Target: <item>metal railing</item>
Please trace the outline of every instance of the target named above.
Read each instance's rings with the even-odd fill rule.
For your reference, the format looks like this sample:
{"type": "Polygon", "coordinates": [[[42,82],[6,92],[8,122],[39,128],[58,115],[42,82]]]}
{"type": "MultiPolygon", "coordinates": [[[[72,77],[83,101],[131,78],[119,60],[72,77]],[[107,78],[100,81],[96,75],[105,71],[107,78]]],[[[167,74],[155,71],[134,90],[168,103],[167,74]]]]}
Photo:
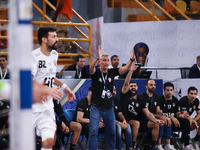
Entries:
{"type": "MultiPolygon", "coordinates": [[[[32,21],[32,24],[35,25],[39,25],[39,27],[45,26],[47,25],[51,25],[55,26],[59,25],[66,26],[71,26],[84,38],[58,38],[59,40],[64,41],[70,41],[83,53],[82,55],[89,58],[89,64],[91,64],[92,60],[92,30],[90,25],[74,10],[73,9],[73,14],[83,23],[67,23],[53,22],[53,20],[49,17],[47,16],[46,11],[46,5],[47,5],[55,11],[56,9],[56,7],[51,4],[48,0],[43,0],[43,10],[41,10],[33,1],[32,3],[33,7],[43,16],[43,21],[32,21]],[[86,52],[77,42],[77,41],[86,42],[88,42],[89,46],[89,52],[86,52]],[[88,29],[88,36],[82,31],[77,27],[87,27],[88,29]]],[[[74,53],[59,53],[59,57],[62,56],[76,57],[76,56],[80,54],[74,53]]],[[[8,20],[0,20],[0,23],[8,23],[8,20]]],[[[8,39],[8,37],[6,36],[0,36],[0,39],[8,39]]],[[[0,52],[1,55],[6,55],[9,53],[5,52],[0,52]]],[[[33,40],[37,40],[37,37],[33,37],[33,40]]]]}
{"type": "MultiPolygon", "coordinates": [[[[155,7],[156,7],[161,10],[164,14],[172,20],[176,20],[173,16],[164,9],[158,4],[154,1],[156,0],[149,0],[152,4],[152,12],[147,8],[138,0],[134,0],[135,3],[136,1],[137,5],[138,5],[152,17],[152,21],[160,21],[160,20],[155,14],[155,7]]],[[[181,15],[186,19],[189,20],[191,20],[188,16],[177,7],[169,0],[166,0],[167,4],[168,2],[169,4],[170,5],[181,15]]],[[[111,0],[111,7],[115,8],[114,7],[114,4],[115,0],[111,0]]]]}

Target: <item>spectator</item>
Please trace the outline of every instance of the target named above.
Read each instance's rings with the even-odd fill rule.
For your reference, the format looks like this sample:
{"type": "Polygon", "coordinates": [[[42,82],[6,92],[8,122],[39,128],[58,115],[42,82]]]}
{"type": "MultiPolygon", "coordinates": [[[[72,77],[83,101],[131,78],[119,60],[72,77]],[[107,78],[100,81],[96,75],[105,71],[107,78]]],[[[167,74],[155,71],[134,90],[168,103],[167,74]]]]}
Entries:
{"type": "Polygon", "coordinates": [[[192,130],[197,129],[198,132],[197,133],[195,137],[195,138],[192,139],[192,144],[195,150],[199,150],[199,143],[198,143],[200,135],[199,124],[200,126],[200,109],[199,100],[197,99],[197,95],[198,91],[196,87],[192,86],[188,88],[187,96],[182,97],[179,102],[180,104],[181,113],[184,114],[182,115],[188,114],[190,115],[186,118],[190,121],[190,129],[192,130]],[[191,116],[194,111],[196,111],[197,114],[193,119],[192,116],[191,116]]]}
{"type": "MultiPolygon", "coordinates": [[[[46,87],[51,87],[54,85],[53,84],[57,86],[62,87],[63,91],[67,94],[69,102],[70,101],[72,101],[75,96],[72,91],[68,88],[66,84],[64,84],[59,80],[55,77],[56,68],[57,64],[58,54],[54,49],[56,49],[58,40],[55,28],[47,27],[41,27],[38,31],[38,39],[40,46],[40,47],[35,50],[32,51],[33,62],[32,65],[32,77],[34,81],[41,84],[44,83],[46,87]]],[[[34,127],[36,127],[36,130],[37,136],[41,136],[42,140],[42,150],[48,149],[51,150],[54,143],[54,137],[56,129],[55,118],[53,106],[53,97],[49,96],[42,100],[42,104],[37,103],[33,104],[32,108],[34,116],[34,127]]]]}
{"type": "MultiPolygon", "coordinates": [[[[71,23],[72,15],[73,11],[72,13],[72,7],[71,0],[57,0],[57,3],[56,10],[52,18],[52,20],[58,22],[71,23]]],[[[63,52],[61,48],[63,43],[64,45],[64,52],[67,53],[76,53],[76,51],[73,52],[71,48],[70,47],[70,41],[59,41],[58,44],[57,52],[63,52]]],[[[65,26],[61,25],[63,26],[57,26],[57,33],[58,37],[62,37],[67,38],[71,37],[69,35],[69,26],[65,26]]]]}
{"type": "Polygon", "coordinates": [[[85,57],[82,55],[78,55],[76,58],[76,64],[74,64],[68,67],[66,70],[69,70],[76,71],[75,78],[80,78],[78,79],[83,78],[90,78],[90,77],[85,66],[85,57]]]}
{"type": "Polygon", "coordinates": [[[167,117],[163,116],[161,109],[160,111],[159,96],[155,93],[156,85],[156,84],[154,80],[153,79],[149,79],[147,80],[146,81],[146,86],[145,84],[146,90],[146,92],[144,92],[138,95],[138,100],[139,98],[141,99],[145,102],[149,110],[154,116],[155,117],[164,121],[164,125],[162,127],[161,125],[159,130],[158,145],[158,149],[162,150],[163,149],[161,145],[161,139],[163,135],[164,134],[166,138],[166,144],[168,145],[167,148],[171,150],[175,150],[174,149],[170,144],[171,130],[171,119],[170,119],[167,117]]]}
{"type": "Polygon", "coordinates": [[[129,124],[127,122],[123,114],[122,113],[119,99],[116,96],[117,93],[116,88],[117,87],[113,86],[113,91],[114,107],[115,116],[116,120],[115,119],[116,127],[116,141],[117,147],[121,150],[126,150],[124,149],[131,150],[133,150],[132,145],[132,139],[131,128],[129,124]],[[124,144],[122,140],[122,133],[124,133],[125,137],[126,149],[124,146],[124,144]]]}
{"type": "Polygon", "coordinates": [[[196,64],[193,65],[190,70],[189,74],[189,78],[200,78],[200,55],[198,56],[197,56],[196,60],[196,64]]]}
{"type": "Polygon", "coordinates": [[[130,82],[133,71],[136,69],[134,65],[135,64],[133,64],[127,76],[126,77],[124,84],[121,91],[121,103],[122,109],[126,119],[129,123],[131,125],[132,131],[132,145],[135,149],[139,148],[137,144],[137,140],[138,132],[143,132],[147,130],[152,129],[152,141],[150,147],[151,150],[157,150],[157,142],[159,130],[159,125],[162,125],[163,121],[162,120],[158,120],[151,114],[147,108],[145,100],[137,99],[137,91],[138,89],[137,84],[134,80],[130,82]],[[146,118],[146,117],[149,119],[148,121],[146,118]]]}
{"type": "Polygon", "coordinates": [[[119,65],[119,57],[117,55],[113,55],[112,57],[111,55],[111,66],[108,67],[110,68],[117,68],[119,65]]]}
{"type": "MultiPolygon", "coordinates": [[[[190,124],[188,119],[185,118],[189,115],[185,113],[184,115],[180,113],[178,99],[174,96],[173,95],[174,86],[171,82],[167,82],[165,83],[164,84],[164,95],[160,96],[160,107],[163,112],[163,115],[171,119],[172,123],[172,130],[175,131],[180,130],[182,131],[181,142],[184,144],[179,144],[181,147],[181,149],[188,150],[192,150],[191,145],[190,147],[189,142],[190,136],[189,138],[190,130],[190,124]]],[[[166,143],[165,150],[169,149],[166,147],[170,147],[169,144],[170,140],[166,140],[166,143]]]]}
{"type": "MultiPolygon", "coordinates": [[[[91,99],[92,92],[92,88],[90,87],[89,86],[88,92],[88,96],[84,98],[79,101],[76,108],[76,112],[75,117],[76,115],[76,121],[80,123],[81,123],[82,127],[82,131],[88,140],[89,133],[89,129],[90,115],[91,99]]],[[[99,133],[105,131],[104,126],[103,120],[102,118],[99,124],[99,133]]]]}
{"type": "Polygon", "coordinates": [[[7,62],[8,64],[7,60],[7,56],[3,55],[0,55],[0,78],[1,80],[6,79],[10,79],[10,72],[8,68],[7,67],[7,62]]]}
{"type": "Polygon", "coordinates": [[[57,132],[60,133],[62,132],[60,132],[61,130],[64,134],[68,134],[72,132],[71,141],[70,150],[74,150],[76,146],[78,140],[81,132],[81,127],[80,123],[72,121],[67,120],[64,114],[63,108],[61,106],[60,102],[55,100],[53,100],[54,104],[54,109],[61,122],[59,122],[59,126],[57,123],[58,127],[57,125],[57,132]]]}
{"type": "Polygon", "coordinates": [[[113,86],[114,78],[116,75],[120,75],[124,73],[130,69],[131,65],[134,61],[134,54],[132,50],[131,52],[130,59],[126,65],[126,66],[119,68],[108,69],[109,63],[109,57],[106,53],[101,53],[101,46],[98,46],[97,58],[91,63],[90,68],[89,70],[91,75],[92,81],[92,92],[91,105],[92,103],[90,117],[89,132],[89,136],[88,149],[91,150],[97,149],[97,138],[98,130],[100,119],[102,116],[105,126],[106,135],[107,143],[107,149],[112,150],[110,149],[114,150],[115,146],[116,137],[115,134],[115,122],[114,111],[112,103],[113,97],[112,95],[113,91],[113,86]],[[99,68],[94,68],[97,64],[98,62],[100,66],[99,68]]]}

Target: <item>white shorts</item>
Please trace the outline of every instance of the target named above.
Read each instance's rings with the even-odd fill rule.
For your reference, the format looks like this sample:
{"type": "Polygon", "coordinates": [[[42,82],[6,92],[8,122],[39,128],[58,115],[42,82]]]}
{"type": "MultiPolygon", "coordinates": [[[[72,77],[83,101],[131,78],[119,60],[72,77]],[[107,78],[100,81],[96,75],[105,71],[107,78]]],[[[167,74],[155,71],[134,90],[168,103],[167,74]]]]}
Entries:
{"type": "MultiPolygon", "coordinates": [[[[34,127],[36,128],[36,132],[37,136],[40,136],[44,135],[44,132],[48,132],[51,133],[52,137],[48,137],[50,138],[54,138],[55,130],[56,132],[56,126],[55,117],[54,110],[52,109],[48,109],[50,110],[47,110],[43,112],[38,112],[34,113],[34,127]]],[[[43,142],[43,138],[41,137],[42,139],[43,142]]]]}

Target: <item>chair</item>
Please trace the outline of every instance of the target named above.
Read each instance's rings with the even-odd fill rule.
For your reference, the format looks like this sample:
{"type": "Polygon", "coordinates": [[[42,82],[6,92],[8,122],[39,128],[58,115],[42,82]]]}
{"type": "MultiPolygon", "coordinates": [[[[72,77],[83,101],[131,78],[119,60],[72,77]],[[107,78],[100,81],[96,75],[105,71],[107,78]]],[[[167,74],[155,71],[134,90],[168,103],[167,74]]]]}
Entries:
{"type": "Polygon", "coordinates": [[[176,6],[183,12],[185,13],[186,11],[187,5],[185,1],[181,0],[177,0],[176,2],[176,6]]]}
{"type": "MultiPolygon", "coordinates": [[[[173,14],[178,14],[178,12],[174,9],[175,8],[171,6],[167,1],[168,0],[164,0],[164,8],[168,13],[173,14]]],[[[169,1],[175,5],[173,1],[171,0],[169,0],[169,1]]]]}
{"type": "Polygon", "coordinates": [[[190,9],[191,13],[196,14],[198,14],[200,10],[199,2],[197,1],[192,0],[190,3],[190,9]]]}
{"type": "Polygon", "coordinates": [[[181,69],[180,67],[181,74],[181,78],[184,79],[189,78],[189,76],[190,68],[188,67],[182,67],[181,69]]]}

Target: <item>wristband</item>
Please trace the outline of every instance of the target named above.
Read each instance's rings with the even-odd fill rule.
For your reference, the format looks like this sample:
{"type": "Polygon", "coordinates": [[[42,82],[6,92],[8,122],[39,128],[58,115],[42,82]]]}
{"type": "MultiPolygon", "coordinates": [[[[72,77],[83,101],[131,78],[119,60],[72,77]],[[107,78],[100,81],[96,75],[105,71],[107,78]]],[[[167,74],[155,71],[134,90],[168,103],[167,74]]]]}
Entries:
{"type": "Polygon", "coordinates": [[[63,90],[67,87],[66,83],[65,85],[64,83],[61,87],[63,90]]]}
{"type": "Polygon", "coordinates": [[[135,61],[135,59],[130,58],[131,62],[135,61]]]}

